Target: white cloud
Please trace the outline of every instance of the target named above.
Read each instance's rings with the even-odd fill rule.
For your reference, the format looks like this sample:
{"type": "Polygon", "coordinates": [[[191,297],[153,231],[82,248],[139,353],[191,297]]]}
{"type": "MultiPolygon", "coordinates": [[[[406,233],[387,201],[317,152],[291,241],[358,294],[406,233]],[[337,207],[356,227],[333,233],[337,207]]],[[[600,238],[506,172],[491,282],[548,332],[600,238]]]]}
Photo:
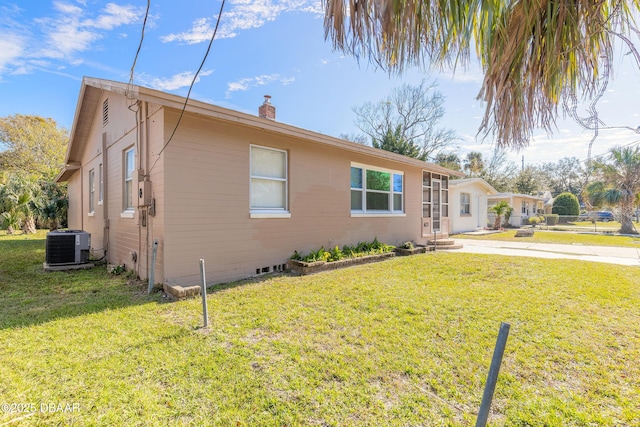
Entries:
{"type": "MultiPolygon", "coordinates": [[[[160,90],[169,91],[176,90],[181,88],[190,86],[195,73],[191,71],[181,72],[167,78],[158,78],[158,77],[149,79],[144,76],[139,77],[141,81],[148,81],[148,83],[152,88],[160,90]]],[[[201,71],[196,79],[196,83],[199,82],[201,77],[210,75],[215,70],[208,70],[204,71],[201,71]]]]}
{"type": "Polygon", "coordinates": [[[114,3],[108,3],[103,10],[103,13],[93,20],[88,20],[84,21],[83,25],[99,29],[111,30],[116,27],[130,24],[138,22],[141,16],[142,9],[131,5],[118,5],[114,3]]]}
{"type": "Polygon", "coordinates": [[[213,27],[211,27],[210,22],[207,18],[200,18],[193,22],[192,29],[184,33],[176,34],[171,34],[161,37],[161,41],[166,42],[170,42],[177,41],[189,44],[197,44],[209,40],[213,31],[213,27]]]}
{"type": "Polygon", "coordinates": [[[234,82],[228,82],[227,87],[226,98],[230,98],[233,92],[238,91],[245,91],[251,88],[266,85],[274,82],[278,82],[282,85],[287,85],[295,81],[295,78],[291,77],[284,77],[279,74],[264,74],[259,76],[248,78],[244,78],[234,82]]]}
{"type": "Polygon", "coordinates": [[[144,12],[142,8],[129,5],[118,5],[110,2],[94,18],[86,18],[84,9],[77,5],[61,1],[54,2],[54,7],[58,12],[57,16],[37,19],[34,21],[42,26],[44,35],[45,46],[38,54],[43,57],[56,58],[70,58],[74,53],[88,50],[94,42],[105,36],[105,32],[121,26],[140,22],[144,12]]]}
{"type": "Polygon", "coordinates": [[[23,38],[14,34],[5,34],[0,40],[0,73],[10,64],[22,56],[25,42],[23,38]]]}
{"type": "MultiPolygon", "coordinates": [[[[236,37],[239,31],[262,27],[266,23],[276,20],[281,13],[296,12],[312,13],[319,16],[323,14],[321,3],[315,0],[283,0],[279,1],[265,0],[248,1],[244,0],[234,0],[230,10],[223,12],[219,30],[215,38],[219,39],[236,37]]],[[[188,44],[197,44],[210,39],[215,27],[215,21],[210,18],[199,18],[193,22],[191,29],[181,33],[174,33],[161,37],[162,42],[180,42],[188,44]]]]}

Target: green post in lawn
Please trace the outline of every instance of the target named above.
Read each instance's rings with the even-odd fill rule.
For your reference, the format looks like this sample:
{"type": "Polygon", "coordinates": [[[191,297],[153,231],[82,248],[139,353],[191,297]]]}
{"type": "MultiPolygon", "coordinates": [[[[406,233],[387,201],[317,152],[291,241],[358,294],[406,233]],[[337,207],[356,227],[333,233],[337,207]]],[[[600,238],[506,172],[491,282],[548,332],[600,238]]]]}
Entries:
{"type": "Polygon", "coordinates": [[[208,312],[207,301],[206,282],[204,262],[204,259],[200,259],[201,286],[201,290],[203,310],[204,324],[204,328],[208,328],[208,312]]]}
{"type": "Polygon", "coordinates": [[[156,238],[153,243],[152,254],[151,266],[150,270],[148,286],[148,294],[152,294],[151,293],[155,284],[155,269],[156,261],[158,246],[158,241],[156,238]]]}
{"type": "Polygon", "coordinates": [[[487,422],[489,411],[496,385],[501,363],[509,332],[510,324],[502,322],[501,324],[491,364],[478,416],[476,424],[476,427],[485,427],[487,422]]]}

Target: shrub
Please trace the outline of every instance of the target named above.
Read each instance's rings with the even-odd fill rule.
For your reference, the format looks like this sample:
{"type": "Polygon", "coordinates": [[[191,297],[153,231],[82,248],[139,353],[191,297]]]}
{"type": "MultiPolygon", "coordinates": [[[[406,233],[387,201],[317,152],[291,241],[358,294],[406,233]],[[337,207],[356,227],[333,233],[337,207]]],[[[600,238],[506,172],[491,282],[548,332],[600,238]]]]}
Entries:
{"type": "Polygon", "coordinates": [[[533,217],[529,217],[528,222],[535,227],[539,223],[544,221],[544,219],[543,217],[535,216],[531,216],[533,217]]]}
{"type": "Polygon", "coordinates": [[[411,241],[407,241],[403,243],[399,246],[399,248],[404,249],[414,249],[414,246],[412,242],[411,241]]]}
{"type": "Polygon", "coordinates": [[[575,221],[579,215],[580,208],[578,199],[574,194],[567,192],[562,193],[555,198],[553,204],[552,213],[559,215],[564,217],[562,222],[568,222],[575,221]]]}
{"type": "Polygon", "coordinates": [[[556,225],[558,224],[559,216],[558,214],[548,214],[547,216],[546,214],[546,219],[547,225],[556,225]]]}
{"type": "Polygon", "coordinates": [[[337,246],[328,251],[322,247],[315,251],[311,251],[308,255],[304,256],[296,251],[292,254],[291,259],[310,263],[319,261],[332,262],[347,258],[355,258],[369,255],[386,253],[392,251],[393,246],[379,242],[376,237],[373,242],[360,242],[356,245],[346,245],[341,249],[337,246]]]}

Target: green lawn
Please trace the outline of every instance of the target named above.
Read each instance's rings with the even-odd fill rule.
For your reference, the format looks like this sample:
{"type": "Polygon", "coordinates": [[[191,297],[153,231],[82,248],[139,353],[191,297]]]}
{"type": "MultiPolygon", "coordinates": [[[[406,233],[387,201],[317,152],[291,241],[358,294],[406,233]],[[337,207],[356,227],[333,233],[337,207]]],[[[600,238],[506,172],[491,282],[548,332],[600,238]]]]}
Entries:
{"type": "Polygon", "coordinates": [[[547,260],[439,252],[407,257],[306,277],[277,277],[218,287],[209,295],[210,330],[201,329],[201,301],[164,303],[160,295],[145,296],[145,285],[127,284],[126,279],[109,277],[102,268],[75,273],[43,273],[44,237],[0,236],[0,403],[26,404],[26,413],[0,412],[0,425],[263,426],[473,426],[501,320],[512,324],[490,418],[490,426],[640,426],[640,279],[637,268],[566,260],[547,260]],[[44,406],[69,412],[40,411],[44,406]]]}
{"type": "Polygon", "coordinates": [[[565,244],[574,244],[604,246],[609,246],[632,247],[640,248],[640,236],[636,237],[615,235],[572,232],[562,232],[535,230],[534,236],[530,237],[515,237],[516,229],[509,229],[501,232],[482,235],[455,235],[451,238],[487,240],[527,242],[565,244]]]}

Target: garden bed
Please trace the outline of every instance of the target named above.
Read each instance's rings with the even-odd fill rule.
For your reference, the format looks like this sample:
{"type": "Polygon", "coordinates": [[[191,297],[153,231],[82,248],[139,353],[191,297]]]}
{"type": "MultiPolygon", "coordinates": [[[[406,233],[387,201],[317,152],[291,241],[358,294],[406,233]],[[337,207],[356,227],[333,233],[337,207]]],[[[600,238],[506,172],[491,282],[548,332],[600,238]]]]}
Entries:
{"type": "Polygon", "coordinates": [[[330,262],[321,261],[311,262],[307,262],[290,259],[288,262],[288,268],[294,275],[308,275],[324,271],[328,271],[355,265],[358,265],[376,262],[396,256],[396,252],[385,252],[387,253],[376,254],[353,258],[349,258],[330,262]]]}

